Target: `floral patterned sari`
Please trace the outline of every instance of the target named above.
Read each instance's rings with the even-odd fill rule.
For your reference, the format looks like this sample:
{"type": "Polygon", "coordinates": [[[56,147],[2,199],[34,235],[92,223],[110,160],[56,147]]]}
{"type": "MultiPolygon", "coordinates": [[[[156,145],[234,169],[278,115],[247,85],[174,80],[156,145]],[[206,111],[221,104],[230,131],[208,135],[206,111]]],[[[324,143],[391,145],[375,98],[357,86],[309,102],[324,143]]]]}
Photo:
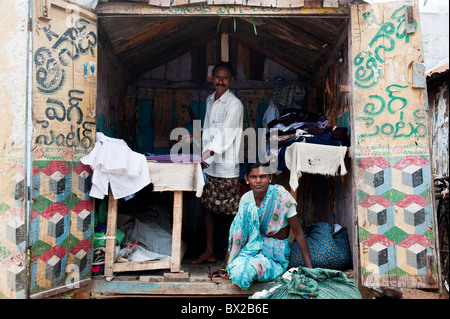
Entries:
{"type": "Polygon", "coordinates": [[[228,246],[229,254],[227,269],[231,280],[242,289],[248,289],[252,282],[256,280],[262,282],[270,281],[283,274],[287,269],[289,262],[289,237],[283,240],[267,237],[277,233],[282,227],[288,210],[291,205],[296,205],[296,202],[286,189],[279,185],[269,185],[268,190],[260,207],[256,207],[255,203],[247,202],[241,205],[238,213],[235,217],[231,226],[228,246]]]}

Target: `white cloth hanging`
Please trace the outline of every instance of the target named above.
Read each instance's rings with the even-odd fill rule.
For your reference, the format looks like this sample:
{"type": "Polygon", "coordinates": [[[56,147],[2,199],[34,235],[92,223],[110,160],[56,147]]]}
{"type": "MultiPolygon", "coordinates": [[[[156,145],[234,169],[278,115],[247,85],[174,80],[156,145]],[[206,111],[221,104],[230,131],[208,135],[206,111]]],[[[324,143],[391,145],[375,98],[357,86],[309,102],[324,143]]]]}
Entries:
{"type": "Polygon", "coordinates": [[[96,142],[93,150],[87,155],[80,160],[83,164],[88,165],[92,168],[93,172],[92,177],[92,185],[89,196],[102,199],[108,194],[108,185],[110,186],[113,195],[116,200],[133,194],[150,184],[151,180],[146,158],[143,154],[132,151],[122,139],[111,138],[106,136],[100,132],[96,132],[96,142]]]}
{"type": "Polygon", "coordinates": [[[347,147],[339,146],[334,146],[318,144],[300,142],[298,143],[294,143],[286,148],[285,158],[286,166],[290,171],[290,178],[289,183],[294,192],[298,186],[298,180],[301,176],[302,172],[314,174],[328,175],[333,176],[337,175],[340,167],[340,175],[345,175],[347,172],[344,161],[347,150],[347,147]]]}

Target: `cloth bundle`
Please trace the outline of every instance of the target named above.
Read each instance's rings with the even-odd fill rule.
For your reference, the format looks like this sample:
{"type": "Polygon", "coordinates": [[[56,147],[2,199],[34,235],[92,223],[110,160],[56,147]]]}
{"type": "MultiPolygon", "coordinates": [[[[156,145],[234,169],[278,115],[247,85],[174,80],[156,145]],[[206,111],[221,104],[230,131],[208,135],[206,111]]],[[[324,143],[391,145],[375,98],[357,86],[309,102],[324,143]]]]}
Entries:
{"type": "Polygon", "coordinates": [[[272,288],[258,292],[249,297],[251,299],[363,299],[356,285],[345,276],[344,273],[338,270],[333,270],[318,268],[312,268],[300,267],[298,268],[292,268],[286,272],[283,276],[277,278],[272,288]]]}
{"type": "MultiPolygon", "coordinates": [[[[346,227],[342,227],[338,231],[334,231],[331,225],[321,222],[320,223],[312,224],[304,230],[305,238],[310,252],[311,260],[313,267],[317,267],[331,269],[344,270],[351,267],[351,252],[348,237],[348,232],[346,227]]],[[[306,266],[301,252],[295,239],[290,245],[290,261],[289,268],[306,266]]]]}

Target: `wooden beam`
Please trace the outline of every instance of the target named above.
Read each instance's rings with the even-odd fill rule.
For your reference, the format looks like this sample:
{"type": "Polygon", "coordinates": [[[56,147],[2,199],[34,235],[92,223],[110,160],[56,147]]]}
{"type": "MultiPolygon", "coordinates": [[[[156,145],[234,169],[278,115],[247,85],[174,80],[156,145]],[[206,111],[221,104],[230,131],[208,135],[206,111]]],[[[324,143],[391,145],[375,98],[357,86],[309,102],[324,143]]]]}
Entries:
{"type": "MultiPolygon", "coordinates": [[[[213,89],[211,82],[186,81],[180,82],[175,82],[164,80],[160,80],[144,79],[140,78],[136,80],[136,86],[144,88],[151,88],[180,89],[209,90],[213,89]]],[[[272,89],[276,87],[281,87],[292,83],[296,83],[299,81],[256,81],[237,79],[231,84],[231,89],[238,89],[261,90],[272,89]]]]}
{"type": "Polygon", "coordinates": [[[292,25],[285,20],[280,19],[268,18],[266,24],[275,30],[276,30],[273,34],[277,34],[277,37],[282,37],[288,41],[301,46],[307,48],[311,50],[321,50],[325,42],[322,41],[298,28],[298,27],[292,25]]]}
{"type": "MultiPolygon", "coordinates": [[[[347,41],[348,43],[348,22],[342,24],[340,28],[342,28],[330,44],[326,47],[327,53],[328,60],[323,63],[318,71],[315,75],[315,81],[319,81],[319,79],[323,77],[325,72],[332,63],[337,60],[338,55],[338,51],[341,50],[342,45],[347,41]]],[[[343,52],[345,60],[348,58],[347,52],[343,52]]]]}
{"type": "Polygon", "coordinates": [[[38,293],[29,296],[30,299],[46,299],[59,294],[64,294],[75,293],[75,294],[82,291],[83,290],[89,289],[91,282],[91,278],[87,278],[80,281],[59,287],[54,288],[38,293]]]}
{"type": "Polygon", "coordinates": [[[176,29],[176,26],[180,24],[184,21],[184,17],[175,17],[159,23],[146,28],[137,32],[133,35],[126,38],[126,41],[120,41],[119,43],[115,42],[113,45],[115,54],[119,54],[127,50],[132,49],[149,41],[156,37],[168,36],[172,30],[176,29]]]}
{"type": "Polygon", "coordinates": [[[274,61],[288,69],[304,77],[310,78],[313,75],[298,66],[293,64],[294,63],[289,62],[265,48],[258,43],[258,39],[251,39],[242,35],[236,31],[230,35],[239,41],[241,41],[251,48],[259,52],[264,55],[268,58],[274,61]]]}
{"type": "MultiPolygon", "coordinates": [[[[129,70],[133,75],[138,76],[154,68],[164,64],[179,56],[180,56],[189,51],[196,46],[201,45],[217,37],[217,34],[211,33],[212,34],[197,37],[197,40],[187,39],[183,41],[177,42],[177,45],[171,50],[162,51],[161,54],[150,54],[156,58],[152,59],[145,59],[145,57],[151,55],[144,52],[142,52],[136,57],[124,64],[127,65],[129,70]],[[143,56],[145,60],[141,60],[143,56]]],[[[153,48],[159,51],[157,44],[153,48]]],[[[151,51],[152,47],[149,48],[151,51]]]]}
{"type": "MultiPolygon", "coordinates": [[[[251,71],[250,64],[250,48],[242,42],[240,41],[236,41],[237,43],[237,55],[240,59],[237,59],[237,67],[236,74],[238,79],[243,80],[250,80],[251,71]]],[[[236,80],[233,82],[236,83],[236,80]]]]}
{"type": "MultiPolygon", "coordinates": [[[[166,269],[170,268],[170,264],[171,262],[170,260],[167,260],[163,261],[159,261],[137,262],[114,263],[113,268],[113,272],[139,271],[144,270],[162,269],[166,269]]],[[[105,274],[105,276],[109,276],[106,273],[105,274]]]]}
{"type": "Polygon", "coordinates": [[[114,53],[119,54],[128,50],[132,50],[140,45],[144,45],[149,42],[153,41],[154,38],[160,37],[166,37],[177,30],[176,28],[185,18],[176,17],[167,20],[140,31],[133,35],[127,38],[126,41],[123,41],[114,45],[114,53]]]}
{"type": "Polygon", "coordinates": [[[264,282],[256,282],[251,285],[249,289],[244,290],[233,284],[231,280],[222,278],[214,278],[214,281],[203,281],[187,282],[183,281],[175,282],[160,281],[152,282],[143,282],[135,280],[130,280],[126,281],[118,280],[107,281],[103,280],[92,280],[91,293],[93,298],[110,298],[115,295],[138,295],[161,296],[207,296],[224,297],[228,296],[233,297],[246,297],[264,289],[269,289],[274,285],[274,281],[264,282]]]}
{"type": "Polygon", "coordinates": [[[177,7],[163,7],[151,6],[147,3],[114,2],[98,3],[96,11],[99,16],[159,16],[175,15],[206,16],[269,16],[298,15],[314,17],[323,16],[337,16],[348,17],[349,13],[348,7],[331,8],[309,7],[287,8],[277,8],[257,7],[238,5],[230,6],[210,5],[200,4],[195,6],[177,7]]]}

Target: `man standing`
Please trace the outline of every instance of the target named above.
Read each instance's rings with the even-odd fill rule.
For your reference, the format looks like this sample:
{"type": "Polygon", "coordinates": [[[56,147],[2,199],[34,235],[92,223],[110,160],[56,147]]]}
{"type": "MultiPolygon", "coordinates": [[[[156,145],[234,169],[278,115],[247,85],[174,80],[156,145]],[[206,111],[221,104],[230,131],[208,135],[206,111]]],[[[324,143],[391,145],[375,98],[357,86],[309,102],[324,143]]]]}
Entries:
{"type": "Polygon", "coordinates": [[[230,62],[220,62],[212,69],[215,92],[208,97],[206,103],[206,111],[203,129],[202,142],[203,153],[202,157],[210,166],[205,170],[206,181],[202,197],[203,206],[206,210],[206,248],[203,254],[197,259],[191,262],[195,264],[206,262],[215,262],[216,258],[214,250],[214,228],[220,214],[228,218],[230,224],[239,207],[239,155],[243,125],[243,104],[229,89],[234,79],[234,72],[230,62]]]}

